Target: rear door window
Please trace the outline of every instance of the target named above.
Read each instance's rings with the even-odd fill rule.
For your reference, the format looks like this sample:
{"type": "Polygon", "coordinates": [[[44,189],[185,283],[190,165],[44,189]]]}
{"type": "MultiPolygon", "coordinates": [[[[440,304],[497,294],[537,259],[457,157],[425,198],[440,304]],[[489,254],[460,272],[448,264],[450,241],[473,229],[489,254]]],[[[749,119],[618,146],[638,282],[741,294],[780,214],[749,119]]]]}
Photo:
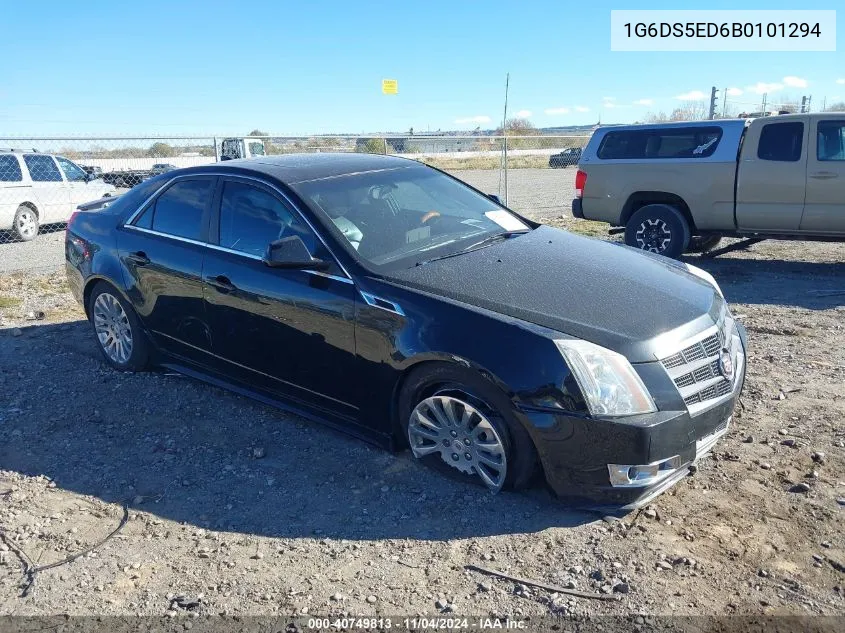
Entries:
{"type": "Polygon", "coordinates": [[[149,229],[164,234],[199,241],[205,240],[206,212],[211,201],[215,179],[211,178],[179,180],[159,195],[134,223],[136,227],[149,229]]]}
{"type": "Polygon", "coordinates": [[[597,153],[598,158],[603,160],[626,159],[706,158],[714,153],[722,136],[722,129],[717,126],[704,126],[700,127],[686,127],[612,131],[607,133],[602,140],[597,153]]]}
{"type": "Polygon", "coordinates": [[[45,155],[25,154],[24,160],[33,182],[62,182],[62,178],[61,173],[55,162],[51,156],[45,155]]]}
{"type": "Polygon", "coordinates": [[[22,171],[17,157],[13,155],[0,155],[0,182],[18,182],[22,181],[22,171]]]}
{"type": "Polygon", "coordinates": [[[762,160],[785,162],[795,162],[800,160],[802,151],[804,124],[800,122],[767,123],[761,131],[757,154],[758,158],[762,160]]]}
{"type": "Polygon", "coordinates": [[[845,120],[831,120],[829,121],[819,121],[817,131],[817,160],[822,161],[845,161],[845,120]]]}

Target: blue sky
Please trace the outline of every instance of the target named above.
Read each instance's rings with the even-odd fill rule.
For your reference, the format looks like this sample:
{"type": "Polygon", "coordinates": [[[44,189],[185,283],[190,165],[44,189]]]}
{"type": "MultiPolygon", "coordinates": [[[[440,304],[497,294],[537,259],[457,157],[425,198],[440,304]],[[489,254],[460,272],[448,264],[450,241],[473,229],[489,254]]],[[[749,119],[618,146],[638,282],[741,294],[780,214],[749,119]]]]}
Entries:
{"type": "Polygon", "coordinates": [[[510,113],[527,115],[536,126],[635,121],[649,111],[668,111],[684,103],[678,96],[708,96],[711,85],[734,88],[730,100],[754,106],[767,91],[770,102],[810,94],[815,105],[845,100],[842,0],[818,0],[807,6],[773,0],[688,2],[684,8],[733,9],[839,9],[837,53],[639,53],[610,51],[609,24],[611,8],[670,9],[679,5],[666,1],[623,2],[458,0],[351,1],[146,1],[125,6],[113,1],[87,0],[79,3],[6,2],[3,8],[4,33],[15,33],[15,55],[7,57],[0,74],[0,135],[141,135],[244,134],[257,127],[275,134],[455,129],[492,128],[501,120],[505,73],[510,72],[510,113]],[[381,95],[382,78],[398,79],[399,95],[381,95]]]}

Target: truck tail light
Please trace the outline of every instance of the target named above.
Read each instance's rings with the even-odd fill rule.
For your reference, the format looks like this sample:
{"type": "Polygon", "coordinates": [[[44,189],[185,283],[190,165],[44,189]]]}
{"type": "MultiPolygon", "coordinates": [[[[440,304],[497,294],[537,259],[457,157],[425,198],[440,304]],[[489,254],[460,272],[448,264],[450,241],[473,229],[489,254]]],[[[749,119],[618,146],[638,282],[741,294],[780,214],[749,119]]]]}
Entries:
{"type": "Polygon", "coordinates": [[[584,189],[587,179],[587,173],[579,169],[576,174],[575,183],[575,192],[576,198],[582,198],[584,189]]]}

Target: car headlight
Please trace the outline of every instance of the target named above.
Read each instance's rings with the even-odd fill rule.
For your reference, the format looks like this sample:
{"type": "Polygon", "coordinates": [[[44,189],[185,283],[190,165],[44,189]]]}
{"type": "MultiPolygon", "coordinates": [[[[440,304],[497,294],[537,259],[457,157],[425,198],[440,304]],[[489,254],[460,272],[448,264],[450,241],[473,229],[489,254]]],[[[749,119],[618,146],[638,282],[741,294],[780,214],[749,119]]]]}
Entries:
{"type": "Polygon", "coordinates": [[[700,268],[687,263],[685,266],[687,271],[703,280],[712,286],[718,293],[718,294],[724,298],[724,296],[718,284],[715,279],[711,274],[700,268]]]}
{"type": "Polygon", "coordinates": [[[655,412],[657,409],[651,396],[639,376],[625,357],[606,348],[581,340],[556,340],[555,342],[574,375],[584,397],[591,414],[595,416],[625,416],[655,412]]]}

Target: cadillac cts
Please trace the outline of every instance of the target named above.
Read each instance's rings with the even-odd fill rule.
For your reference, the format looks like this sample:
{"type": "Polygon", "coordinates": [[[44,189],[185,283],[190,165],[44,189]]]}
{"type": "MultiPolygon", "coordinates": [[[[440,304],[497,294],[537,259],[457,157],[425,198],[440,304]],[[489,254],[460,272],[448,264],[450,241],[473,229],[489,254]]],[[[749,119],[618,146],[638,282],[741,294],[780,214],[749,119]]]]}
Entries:
{"type": "Polygon", "coordinates": [[[105,208],[77,212],[68,224],[66,243],[67,274],[75,294],[85,309],[106,362],[119,370],[140,371],[154,363],[317,419],[389,448],[409,447],[415,457],[457,477],[478,481],[492,490],[524,487],[538,471],[559,496],[602,505],[636,508],[677,482],[726,430],[745,375],[745,331],[733,318],[714,279],[699,269],[611,243],[585,238],[529,221],[447,174],[410,160],[384,156],[321,154],[266,157],[172,171],[144,182],[105,208]]]}

